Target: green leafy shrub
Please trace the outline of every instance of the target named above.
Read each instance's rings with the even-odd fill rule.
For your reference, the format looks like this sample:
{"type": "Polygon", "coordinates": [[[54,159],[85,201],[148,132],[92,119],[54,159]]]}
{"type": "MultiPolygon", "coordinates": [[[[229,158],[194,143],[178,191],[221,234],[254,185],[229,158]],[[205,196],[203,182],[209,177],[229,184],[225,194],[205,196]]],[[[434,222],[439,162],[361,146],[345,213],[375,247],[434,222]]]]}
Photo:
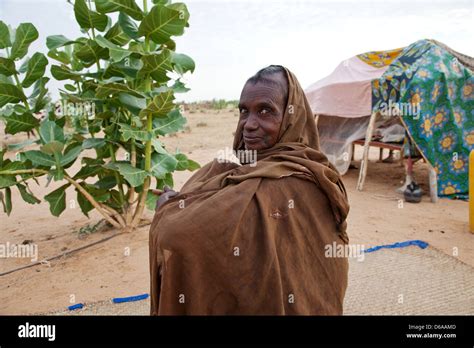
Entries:
{"type": "Polygon", "coordinates": [[[30,44],[38,38],[38,32],[32,23],[22,23],[15,31],[0,20],[0,50],[5,53],[0,59],[0,118],[5,124],[5,133],[33,132],[36,138],[12,145],[0,152],[0,197],[6,213],[12,210],[11,189],[16,187],[25,201],[32,204],[41,202],[29,189],[28,183],[40,176],[47,176],[48,180],[61,181],[65,184],[43,197],[49,202],[51,214],[58,217],[66,208],[66,189],[72,185],[76,190],[78,206],[86,216],[94,208],[111,224],[118,228],[131,230],[137,226],[146,206],[153,210],[157,197],[149,190],[154,187],[159,189],[166,185],[173,186],[172,173],[177,170],[194,170],[200,166],[181,153],[169,153],[158,138],[182,129],[186,121],[175,101],[175,94],[188,91],[180,77],[187,72],[193,72],[195,67],[193,60],[185,54],[176,53],[172,37],[182,35],[188,26],[189,14],[185,4],[154,0],[152,7],[144,0],[140,8],[134,0],[74,0],[74,14],[84,36],[73,39],[60,35],[49,36],[47,40],[48,56],[54,62],[49,69],[54,78],[65,83],[60,91],[61,101],[53,105],[48,96],[47,86],[49,78],[44,76],[49,60],[41,53],[35,53],[29,58],[25,58],[30,44]],[[4,159],[6,150],[19,151],[14,160],[4,159]],[[79,157],[82,166],[74,173],[72,167],[79,157]],[[38,149],[24,151],[24,147],[35,143],[38,149]],[[172,81],[171,74],[178,76],[172,81]]]}

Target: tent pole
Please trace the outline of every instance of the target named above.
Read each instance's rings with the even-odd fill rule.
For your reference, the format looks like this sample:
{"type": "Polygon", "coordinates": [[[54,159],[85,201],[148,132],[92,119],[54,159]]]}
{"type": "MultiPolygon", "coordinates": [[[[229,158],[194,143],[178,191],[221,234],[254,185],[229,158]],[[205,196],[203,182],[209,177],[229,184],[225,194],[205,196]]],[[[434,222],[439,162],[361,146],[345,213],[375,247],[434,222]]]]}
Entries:
{"type": "Polygon", "coordinates": [[[368,127],[366,133],[364,148],[363,157],[361,162],[361,166],[359,176],[357,187],[358,191],[362,191],[365,179],[367,172],[368,162],[368,158],[370,146],[370,142],[373,134],[373,130],[377,113],[372,113],[370,119],[368,127]]]}
{"type": "Polygon", "coordinates": [[[429,169],[429,182],[430,192],[431,202],[435,203],[438,201],[437,186],[437,176],[435,171],[433,167],[428,163],[429,169]]]}

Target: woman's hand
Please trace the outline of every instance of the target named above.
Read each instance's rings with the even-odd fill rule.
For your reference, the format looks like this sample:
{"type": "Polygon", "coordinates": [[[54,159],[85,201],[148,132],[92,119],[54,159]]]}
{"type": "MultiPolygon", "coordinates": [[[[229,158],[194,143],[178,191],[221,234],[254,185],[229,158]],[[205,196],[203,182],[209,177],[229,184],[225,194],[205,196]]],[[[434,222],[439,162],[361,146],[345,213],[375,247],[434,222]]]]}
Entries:
{"type": "Polygon", "coordinates": [[[151,189],[154,194],[160,195],[159,199],[158,199],[156,204],[155,211],[156,211],[166,202],[171,198],[179,194],[180,193],[173,190],[168,186],[165,186],[163,191],[159,190],[157,190],[151,189]]]}

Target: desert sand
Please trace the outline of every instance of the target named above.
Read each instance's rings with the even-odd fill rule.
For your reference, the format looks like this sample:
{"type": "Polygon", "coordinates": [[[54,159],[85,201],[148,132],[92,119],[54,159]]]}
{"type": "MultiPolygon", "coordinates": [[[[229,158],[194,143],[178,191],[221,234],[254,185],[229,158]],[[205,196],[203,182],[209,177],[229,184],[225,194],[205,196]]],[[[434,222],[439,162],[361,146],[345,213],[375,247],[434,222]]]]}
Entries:
{"type": "MultiPolygon", "coordinates": [[[[61,310],[74,303],[95,302],[117,297],[136,295],[149,292],[148,255],[148,233],[149,225],[145,225],[134,232],[120,235],[107,241],[59,259],[0,277],[0,314],[27,314],[51,312],[61,310]]],[[[378,163],[378,149],[372,149],[364,191],[360,192],[355,189],[359,170],[351,168],[343,178],[347,189],[351,207],[348,222],[348,232],[351,243],[358,243],[367,248],[378,245],[417,239],[423,240],[444,253],[474,268],[474,235],[468,231],[468,202],[442,199],[437,203],[431,203],[427,194],[419,204],[400,203],[402,196],[394,191],[404,182],[404,168],[398,163],[378,163]]],[[[39,260],[48,258],[118,233],[114,229],[102,230],[79,238],[77,231],[82,227],[96,224],[100,219],[100,215],[92,211],[89,219],[82,214],[78,206],[70,205],[59,218],[51,216],[48,204],[29,205],[22,200],[17,190],[13,190],[13,212],[9,217],[0,211],[0,243],[20,244],[25,241],[38,244],[39,260]]],[[[185,112],[188,122],[185,131],[162,139],[169,150],[178,149],[202,165],[217,157],[219,151],[231,146],[239,114],[233,109],[220,110],[201,109],[185,112]]],[[[414,167],[415,176],[425,193],[429,192],[427,165],[419,161],[414,167]]],[[[0,273],[29,264],[29,259],[8,258],[0,260],[0,273]]],[[[46,179],[41,178],[39,186],[31,184],[32,191],[40,198],[62,184],[52,182],[49,188],[45,188],[46,179]]],[[[179,190],[192,172],[175,172],[175,190],[179,190]]],[[[73,189],[67,189],[67,202],[76,196],[73,189]]],[[[16,143],[20,137],[10,137],[3,142],[16,143]]],[[[356,164],[361,156],[361,147],[356,147],[356,164]]],[[[147,219],[153,218],[153,212],[147,212],[147,219]]]]}

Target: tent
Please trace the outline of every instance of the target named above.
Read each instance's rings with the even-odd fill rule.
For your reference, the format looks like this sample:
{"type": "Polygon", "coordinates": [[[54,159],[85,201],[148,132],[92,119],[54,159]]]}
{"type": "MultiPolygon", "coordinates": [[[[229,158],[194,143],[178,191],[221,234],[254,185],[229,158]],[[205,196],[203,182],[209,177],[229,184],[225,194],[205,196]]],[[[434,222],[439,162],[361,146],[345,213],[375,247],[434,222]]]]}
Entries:
{"type": "Polygon", "coordinates": [[[375,134],[381,142],[399,142],[407,135],[426,161],[430,165],[436,187],[435,192],[438,196],[465,199],[468,194],[468,162],[469,152],[474,149],[474,82],[473,75],[474,59],[453,50],[441,43],[434,40],[420,40],[406,47],[388,51],[377,51],[360,54],[341,62],[331,74],[307,88],[306,93],[313,112],[318,119],[321,147],[331,161],[343,175],[348,169],[352,155],[351,151],[353,142],[365,138],[364,152],[359,175],[358,189],[362,190],[367,169],[369,145],[375,134]]]}

